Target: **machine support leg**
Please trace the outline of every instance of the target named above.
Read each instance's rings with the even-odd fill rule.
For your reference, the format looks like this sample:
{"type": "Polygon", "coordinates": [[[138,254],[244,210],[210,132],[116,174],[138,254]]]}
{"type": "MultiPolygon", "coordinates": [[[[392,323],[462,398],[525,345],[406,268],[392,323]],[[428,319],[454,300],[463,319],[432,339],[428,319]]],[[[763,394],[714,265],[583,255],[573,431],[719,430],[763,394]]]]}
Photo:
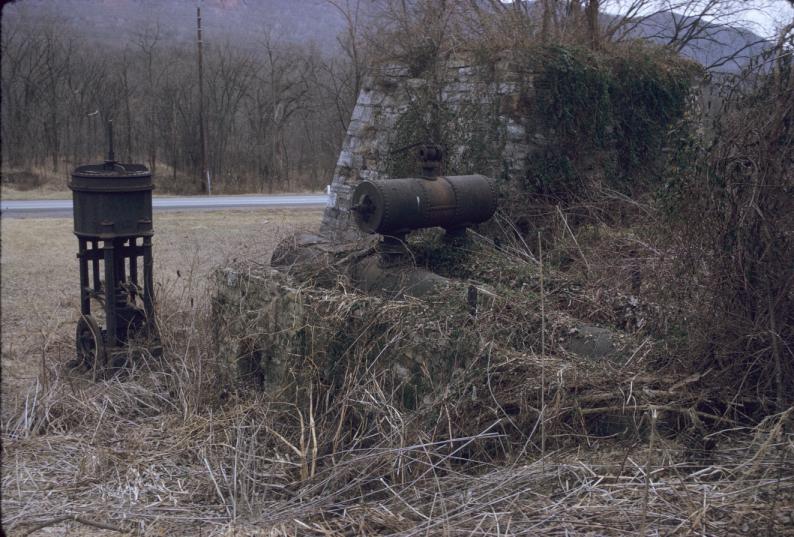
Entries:
{"type": "Polygon", "coordinates": [[[117,347],[116,291],[115,270],[113,256],[114,258],[114,241],[108,240],[103,242],[105,273],[105,280],[104,287],[105,293],[106,329],[107,333],[106,338],[108,347],[117,347]]]}
{"type": "Polygon", "coordinates": [[[151,237],[143,237],[143,258],[144,280],[144,293],[143,300],[147,323],[152,323],[154,318],[153,293],[153,268],[152,241],[151,237]]]}
{"type": "MultiPolygon", "coordinates": [[[[92,266],[93,286],[95,291],[98,292],[101,290],[101,285],[99,265],[99,258],[93,255],[94,259],[92,261],[92,266]]],[[[91,241],[91,247],[92,251],[98,250],[98,241],[94,240],[95,241],[91,241]]]]}
{"type": "Polygon", "coordinates": [[[137,294],[138,280],[138,258],[135,252],[137,238],[132,238],[128,240],[131,253],[129,259],[129,269],[131,289],[130,292],[130,299],[134,301],[137,294]]]}
{"type": "Polygon", "coordinates": [[[116,252],[118,252],[115,266],[116,274],[116,281],[119,285],[119,291],[118,296],[121,297],[123,288],[122,284],[126,281],[126,266],[124,252],[124,246],[125,240],[114,240],[114,248],[116,252]]]}
{"type": "Polygon", "coordinates": [[[78,256],[79,260],[81,303],[81,313],[84,315],[90,315],[90,296],[88,290],[89,285],[88,276],[87,243],[86,239],[79,239],[79,252],[78,256]]]}

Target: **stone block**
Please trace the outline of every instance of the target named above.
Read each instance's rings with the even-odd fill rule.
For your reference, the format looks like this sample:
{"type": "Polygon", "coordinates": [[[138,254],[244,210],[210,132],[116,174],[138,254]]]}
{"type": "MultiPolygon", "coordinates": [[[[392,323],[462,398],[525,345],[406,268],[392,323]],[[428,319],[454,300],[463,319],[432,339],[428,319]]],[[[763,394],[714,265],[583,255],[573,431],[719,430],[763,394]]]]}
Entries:
{"type": "Polygon", "coordinates": [[[473,78],[476,72],[474,68],[470,66],[461,66],[457,71],[457,79],[460,81],[467,82],[473,78]]]}
{"type": "Polygon", "coordinates": [[[474,82],[453,82],[444,86],[444,90],[445,90],[451,93],[457,93],[472,94],[476,92],[479,84],[474,82]]]}
{"type": "Polygon", "coordinates": [[[466,96],[464,93],[447,91],[445,88],[441,92],[441,101],[445,103],[452,104],[457,104],[464,100],[466,96]]]}
{"type": "Polygon", "coordinates": [[[379,69],[377,75],[379,75],[379,78],[404,78],[410,76],[410,71],[408,67],[404,65],[396,64],[386,64],[379,69]]]}
{"type": "Polygon", "coordinates": [[[495,91],[497,94],[502,95],[517,93],[519,89],[517,82],[501,82],[496,84],[495,91]]]}
{"type": "MultiPolygon", "coordinates": [[[[360,118],[356,117],[355,111],[354,109],[354,114],[348,126],[347,135],[356,137],[360,136],[365,127],[368,125],[368,121],[361,120],[360,118]]],[[[355,109],[358,110],[358,107],[355,109]]]]}
{"type": "Polygon", "coordinates": [[[523,141],[526,137],[526,130],[524,126],[519,124],[512,120],[507,120],[506,131],[508,141],[513,142],[519,142],[523,141]]]}
{"type": "Polygon", "coordinates": [[[351,115],[351,122],[358,122],[364,124],[366,124],[372,121],[374,115],[374,111],[372,106],[360,104],[357,104],[354,109],[351,115]]]}
{"type": "Polygon", "coordinates": [[[331,187],[333,192],[342,199],[351,197],[354,187],[346,182],[333,183],[331,187]]]}
{"type": "MultiPolygon", "coordinates": [[[[449,382],[454,369],[464,368],[478,357],[480,345],[476,329],[470,321],[467,286],[456,286],[455,297],[449,296],[451,289],[435,280],[428,285],[429,272],[417,273],[416,285],[422,284],[425,300],[410,300],[359,293],[349,288],[334,289],[337,278],[345,279],[346,259],[356,258],[356,252],[368,250],[368,246],[353,242],[335,243],[326,236],[296,236],[294,247],[280,245],[272,261],[280,270],[252,266],[225,269],[216,274],[217,291],[213,300],[213,313],[217,353],[233,376],[253,381],[269,393],[307,385],[307,380],[318,375],[332,385],[340,385],[350,372],[367,370],[369,374],[383,375],[394,369],[400,372],[391,387],[404,393],[403,403],[406,408],[416,408],[426,397],[433,398],[436,387],[449,382]],[[432,298],[438,285],[446,290],[445,295],[432,298]],[[405,337],[394,338],[393,329],[405,330],[405,337]]],[[[341,229],[332,229],[338,238],[346,233],[341,229]]],[[[376,279],[375,286],[384,285],[384,279],[376,279]]]]}
{"type": "Polygon", "coordinates": [[[337,167],[352,167],[352,155],[349,150],[343,149],[340,153],[337,163],[337,167]]]}
{"type": "Polygon", "coordinates": [[[356,135],[349,134],[347,138],[346,137],[346,142],[345,147],[348,151],[353,152],[361,146],[361,138],[356,135]]]}
{"type": "Polygon", "coordinates": [[[362,166],[364,161],[363,157],[359,154],[357,153],[353,153],[351,157],[351,167],[357,170],[360,170],[362,166]]]}
{"type": "Polygon", "coordinates": [[[373,103],[373,97],[378,93],[370,88],[364,87],[360,92],[357,99],[356,106],[371,106],[373,103]]]}

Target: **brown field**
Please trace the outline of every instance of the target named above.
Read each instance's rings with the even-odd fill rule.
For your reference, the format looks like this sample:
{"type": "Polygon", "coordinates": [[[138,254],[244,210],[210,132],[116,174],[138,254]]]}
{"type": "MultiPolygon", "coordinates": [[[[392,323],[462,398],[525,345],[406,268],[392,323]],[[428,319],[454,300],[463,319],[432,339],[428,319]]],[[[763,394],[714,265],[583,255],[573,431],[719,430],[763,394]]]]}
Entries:
{"type": "Polygon", "coordinates": [[[71,198],[71,191],[60,189],[54,189],[40,188],[32,190],[20,190],[4,186],[3,184],[0,196],[5,200],[47,200],[66,199],[71,198]]]}
{"type": "MultiPolygon", "coordinates": [[[[68,339],[75,325],[79,304],[78,266],[76,256],[77,242],[72,232],[71,218],[2,218],[2,253],[0,260],[2,283],[1,301],[2,321],[2,371],[4,403],[32,382],[40,369],[42,356],[53,359],[63,346],[53,345],[54,341],[68,339]]],[[[263,210],[155,214],[155,281],[158,289],[172,288],[190,276],[195,276],[194,283],[202,283],[214,268],[235,257],[245,257],[267,261],[273,248],[284,235],[299,229],[313,229],[318,225],[321,211],[316,209],[261,209],[263,210]]]]}
{"type": "MultiPolygon", "coordinates": [[[[668,378],[638,364],[623,368],[531,352],[511,354],[470,370],[463,390],[439,393],[437,399],[414,412],[400,411],[375,375],[350,376],[341,395],[311,399],[322,378],[309,376],[308,407],[299,407],[297,393],[270,394],[225,382],[217,362],[215,325],[207,307],[211,269],[241,259],[237,269],[267,262],[278,240],[292,231],[317,228],[320,210],[278,210],[157,214],[155,222],[155,275],[158,311],[165,361],[143,355],[126,376],[97,378],[68,372],[63,363],[71,357],[78,300],[76,245],[69,219],[2,219],[3,529],[10,535],[202,535],[213,536],[384,535],[751,535],[759,526],[765,535],[793,535],[794,480],[791,472],[790,441],[783,433],[794,409],[772,416],[752,428],[695,410],[701,396],[692,379],[668,378]],[[585,416],[625,408],[638,431],[594,436],[586,428],[585,416]],[[708,434],[716,447],[705,447],[705,430],[667,431],[671,416],[681,414],[725,421],[725,429],[708,434]],[[535,410],[520,411],[519,405],[536,400],[551,413],[539,431],[535,410]],[[347,413],[371,420],[373,432],[359,436],[347,413]]],[[[351,304],[364,309],[362,297],[343,288],[304,290],[334,306],[344,324],[351,304]]],[[[408,341],[427,327],[423,318],[389,321],[397,339],[408,341]]],[[[379,316],[408,307],[406,301],[397,308],[379,306],[366,312],[379,316]]],[[[529,294],[518,310],[531,311],[534,301],[529,294]]],[[[488,338],[487,316],[477,327],[488,338]]],[[[528,332],[530,324],[518,323],[513,330],[528,332]]],[[[259,306],[240,308],[243,318],[259,306]]]]}

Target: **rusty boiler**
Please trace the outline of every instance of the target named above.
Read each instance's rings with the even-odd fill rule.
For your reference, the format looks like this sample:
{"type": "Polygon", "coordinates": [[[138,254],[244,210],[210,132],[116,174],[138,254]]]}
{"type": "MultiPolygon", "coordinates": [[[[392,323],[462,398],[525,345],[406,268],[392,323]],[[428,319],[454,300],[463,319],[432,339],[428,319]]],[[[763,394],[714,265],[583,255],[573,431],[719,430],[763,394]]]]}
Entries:
{"type": "Polygon", "coordinates": [[[358,260],[351,268],[351,277],[358,288],[392,297],[408,296],[421,297],[444,288],[448,283],[446,278],[416,266],[404,238],[410,231],[431,227],[442,227],[448,232],[444,237],[456,241],[465,238],[465,229],[469,226],[485,222],[493,216],[497,208],[498,196],[494,181],[482,175],[445,176],[437,174],[441,168],[442,151],[434,146],[420,146],[417,155],[424,177],[361,181],[354,190],[351,209],[359,229],[366,234],[379,234],[383,236],[377,246],[375,255],[358,260]]]}
{"type": "Polygon", "coordinates": [[[423,178],[401,178],[363,181],[356,186],[352,200],[352,208],[357,225],[364,233],[398,236],[414,230],[430,227],[441,227],[452,232],[487,221],[496,211],[498,199],[494,181],[482,175],[438,176],[442,152],[434,146],[421,146],[418,152],[418,158],[422,164],[423,178]]]}

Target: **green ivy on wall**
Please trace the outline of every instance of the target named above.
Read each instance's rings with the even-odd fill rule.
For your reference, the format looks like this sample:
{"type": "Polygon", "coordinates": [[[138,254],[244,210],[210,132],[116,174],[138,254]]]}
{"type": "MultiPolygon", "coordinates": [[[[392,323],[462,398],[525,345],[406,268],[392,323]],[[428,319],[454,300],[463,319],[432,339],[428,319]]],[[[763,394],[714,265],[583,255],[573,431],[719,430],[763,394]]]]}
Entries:
{"type": "Polygon", "coordinates": [[[526,156],[526,177],[516,177],[519,186],[529,194],[565,200],[575,197],[590,185],[596,175],[610,187],[622,191],[661,184],[665,162],[663,151],[671,142],[669,133],[685,116],[696,70],[692,63],[655,48],[635,46],[597,53],[582,47],[555,45],[534,47],[517,55],[524,58],[525,86],[532,86],[516,102],[516,109],[500,110],[500,97],[492,88],[499,83],[497,70],[478,69],[471,91],[456,102],[440,97],[448,82],[427,71],[415,74],[428,82],[409,90],[410,105],[397,122],[390,140],[391,154],[387,157],[386,170],[391,177],[414,176],[421,172],[411,147],[423,143],[440,144],[445,151],[444,174],[486,173],[507,179],[502,156],[506,141],[505,115],[522,124],[531,135],[540,134],[544,142],[529,149],[526,156]]]}
{"type": "Polygon", "coordinates": [[[623,191],[659,182],[665,160],[660,157],[669,141],[669,132],[685,115],[696,69],[692,64],[656,49],[639,47],[606,54],[575,47],[554,46],[544,48],[532,57],[532,68],[537,72],[534,114],[550,142],[545,150],[528,156],[528,175],[523,185],[532,192],[562,198],[574,196],[587,186],[585,173],[594,169],[601,172],[604,182],[612,188],[623,191]]]}
{"type": "Polygon", "coordinates": [[[413,94],[409,108],[397,121],[390,143],[391,151],[387,159],[386,168],[387,174],[392,177],[415,176],[421,172],[420,167],[411,148],[418,144],[430,143],[440,145],[444,152],[444,173],[452,175],[478,173],[486,173],[499,168],[504,139],[503,128],[499,122],[497,104],[494,99],[486,95],[479,98],[473,95],[455,105],[440,101],[436,92],[429,88],[423,88],[413,94]]]}

